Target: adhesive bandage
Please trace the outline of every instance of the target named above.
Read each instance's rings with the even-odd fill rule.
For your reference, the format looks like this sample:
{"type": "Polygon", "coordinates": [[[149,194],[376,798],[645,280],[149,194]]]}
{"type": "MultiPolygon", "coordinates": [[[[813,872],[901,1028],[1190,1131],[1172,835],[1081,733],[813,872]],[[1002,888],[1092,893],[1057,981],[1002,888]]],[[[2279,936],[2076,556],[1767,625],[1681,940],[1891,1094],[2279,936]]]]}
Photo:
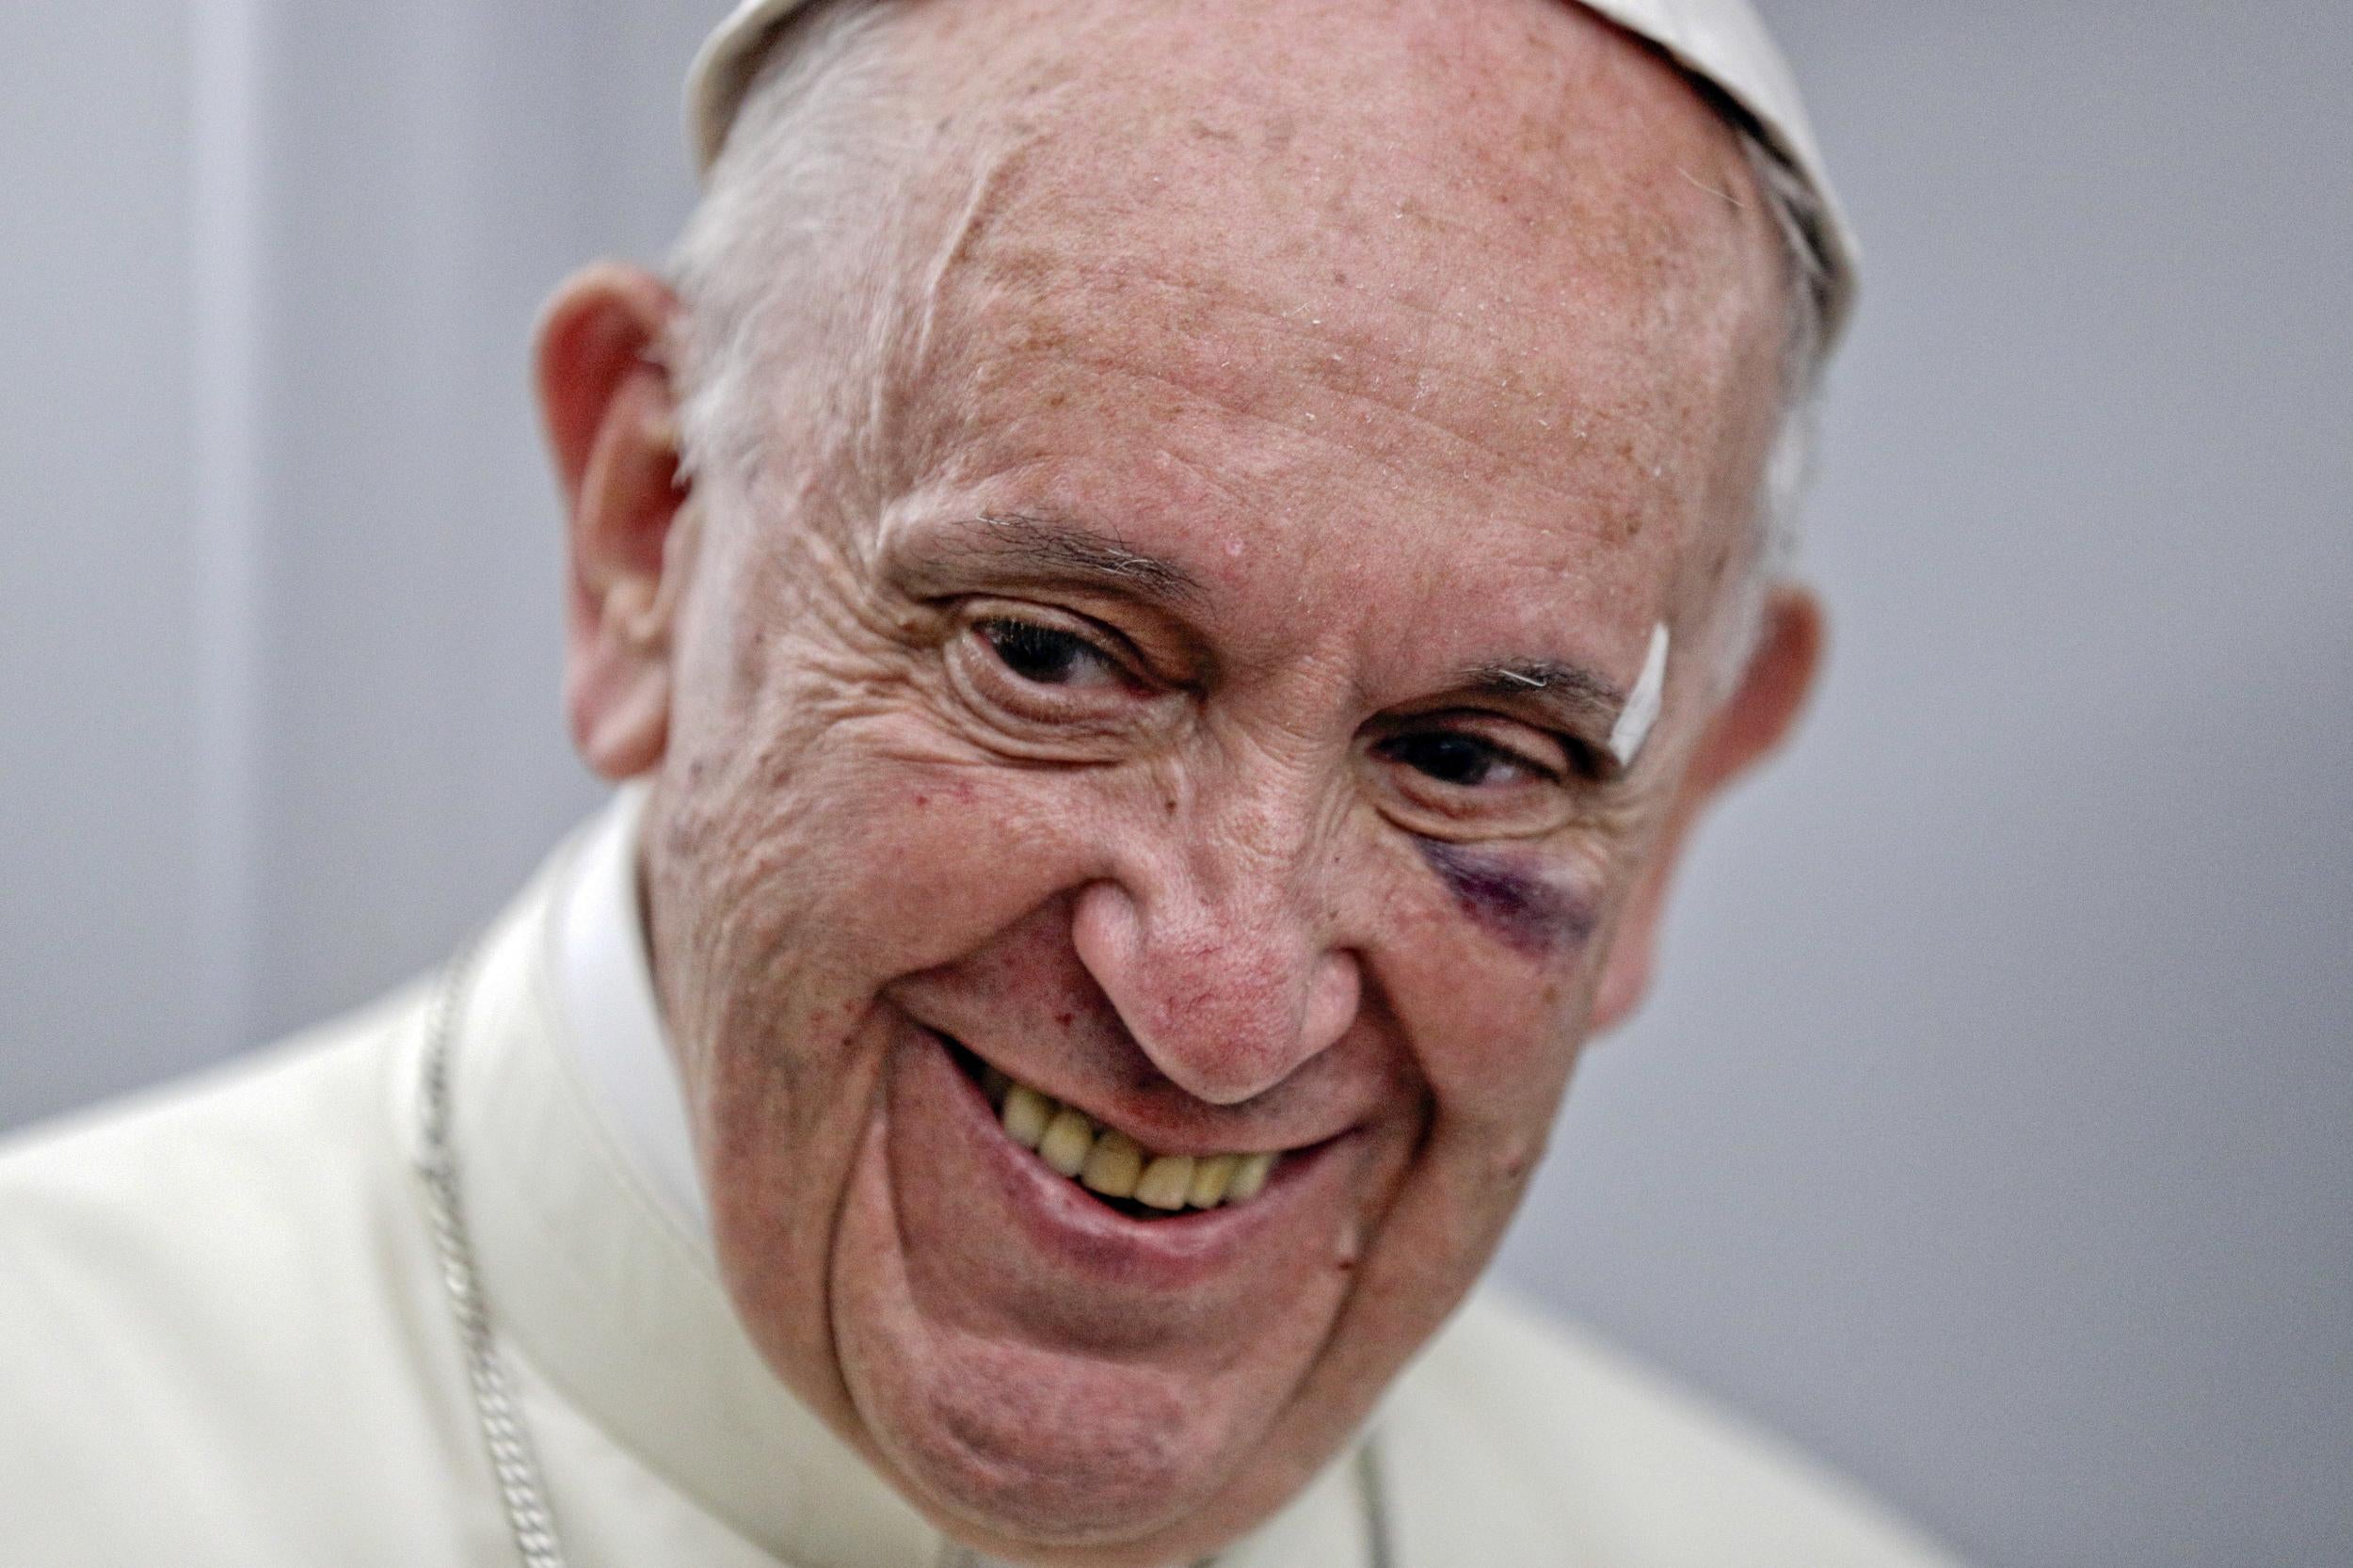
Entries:
{"type": "Polygon", "coordinates": [[[1613,726],[1609,741],[1609,748],[1622,769],[1630,768],[1658,716],[1661,707],[1670,645],[1670,630],[1663,621],[1654,626],[1643,667],[1623,711],[1613,726]]]}

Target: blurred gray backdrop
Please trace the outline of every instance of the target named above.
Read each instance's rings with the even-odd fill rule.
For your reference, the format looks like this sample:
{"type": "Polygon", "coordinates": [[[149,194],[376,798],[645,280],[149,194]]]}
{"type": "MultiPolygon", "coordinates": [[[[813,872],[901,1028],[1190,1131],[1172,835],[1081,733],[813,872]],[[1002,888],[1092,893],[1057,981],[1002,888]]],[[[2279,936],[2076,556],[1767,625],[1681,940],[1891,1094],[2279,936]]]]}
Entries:
{"type": "MultiPolygon", "coordinates": [[[[1832,678],[1800,747],[1715,823],[1683,885],[1661,990],[1639,1024],[1591,1056],[1504,1268],[1520,1284],[1821,1453],[1989,1565],[2313,1564],[2353,1561],[2353,19],[2340,0],[1920,4],[1765,0],[1801,74],[1867,248],[1865,308],[1836,379],[1810,559],[1837,616],[1832,678]]],[[[558,525],[522,387],[534,307],[565,268],[600,252],[658,257],[690,200],[675,98],[684,61],[722,0],[18,0],[0,25],[0,1125],[22,1123],[191,1068],[365,997],[433,960],[493,908],[596,796],[557,721],[558,525]]]]}

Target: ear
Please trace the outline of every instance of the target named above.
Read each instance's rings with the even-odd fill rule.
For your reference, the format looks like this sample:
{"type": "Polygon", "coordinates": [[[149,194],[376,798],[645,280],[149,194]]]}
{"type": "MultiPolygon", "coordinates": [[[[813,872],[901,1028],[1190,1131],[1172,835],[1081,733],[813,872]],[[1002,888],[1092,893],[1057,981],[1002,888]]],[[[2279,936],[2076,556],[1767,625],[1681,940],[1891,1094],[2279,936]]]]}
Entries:
{"type": "Polygon", "coordinates": [[[1592,1033],[1609,1032],[1628,1017],[1646,993],[1655,963],[1666,892],[1691,830],[1705,808],[1731,782],[1772,751],[1791,732],[1818,670],[1826,636],[1822,606],[1810,589],[1784,584],[1769,591],[1757,641],[1736,690],[1714,712],[1693,753],[1666,822],[1623,912],[1597,988],[1591,1023],[1592,1033]]]}
{"type": "Polygon", "coordinates": [[[667,742],[673,634],[691,554],[691,526],[681,522],[688,490],[680,459],[672,383],[661,356],[679,303],[664,282],[641,269],[604,263],[568,279],[543,312],[536,344],[536,380],[544,430],[568,512],[566,713],[575,745],[593,771],[614,781],[647,772],[660,760],[667,742]]]}

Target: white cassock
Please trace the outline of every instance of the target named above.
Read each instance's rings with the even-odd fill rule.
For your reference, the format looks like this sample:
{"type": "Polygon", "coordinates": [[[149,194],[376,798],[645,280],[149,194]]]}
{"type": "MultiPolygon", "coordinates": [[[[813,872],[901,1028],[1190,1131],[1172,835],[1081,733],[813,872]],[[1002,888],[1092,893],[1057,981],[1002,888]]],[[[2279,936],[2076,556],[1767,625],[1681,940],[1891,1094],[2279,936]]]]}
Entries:
{"type": "MultiPolygon", "coordinates": [[[[421,1069],[435,985],[426,982],[216,1074],[19,1138],[0,1155],[0,1563],[8,1568],[417,1568],[518,1564],[417,1173],[421,1069]]],[[[685,1123],[647,973],[632,872],[635,797],[630,794],[556,856],[488,936],[453,1041],[453,1137],[472,1244],[497,1344],[568,1561],[588,1568],[940,1568],[961,1555],[776,1381],[740,1329],[715,1273],[685,1123]]],[[[1373,1420],[1375,1473],[1347,1453],[1273,1520],[1218,1558],[1221,1568],[1914,1568],[1945,1560],[1832,1480],[1597,1348],[1486,1293],[1465,1307],[1391,1389],[1373,1420]]]]}

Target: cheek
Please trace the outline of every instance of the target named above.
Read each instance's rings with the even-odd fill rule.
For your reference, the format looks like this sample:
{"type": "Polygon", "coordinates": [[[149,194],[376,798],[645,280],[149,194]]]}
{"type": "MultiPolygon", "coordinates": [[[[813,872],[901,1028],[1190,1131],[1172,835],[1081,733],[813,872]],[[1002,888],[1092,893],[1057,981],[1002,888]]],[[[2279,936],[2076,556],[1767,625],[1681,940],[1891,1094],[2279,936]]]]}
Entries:
{"type": "Polygon", "coordinates": [[[1503,853],[1475,850],[1435,840],[1417,840],[1419,855],[1443,884],[1461,916],[1486,936],[1525,958],[1549,963],[1580,952],[1593,937],[1600,917],[1597,895],[1563,887],[1537,869],[1503,853]]]}
{"type": "Polygon", "coordinates": [[[966,958],[1082,876],[1084,868],[1073,852],[1072,822],[1087,818],[1086,802],[1035,776],[986,768],[914,765],[870,771],[862,808],[846,814],[828,851],[843,884],[839,911],[853,936],[868,952],[889,954],[890,973],[876,975],[878,983],[966,958]]]}
{"type": "Polygon", "coordinates": [[[1528,851],[1476,849],[1427,840],[1415,841],[1421,862],[1410,922],[1398,930],[1387,961],[1392,995],[1442,1120],[1459,1131],[1480,1128],[1485,1154],[1524,1162],[1542,1138],[1577,1052],[1595,946],[1606,906],[1604,888],[1528,851]]]}
{"type": "Polygon", "coordinates": [[[822,954],[843,984],[869,999],[897,979],[963,958],[1053,896],[1084,869],[1073,862],[1071,823],[1087,819],[1089,803],[1032,774],[900,755],[888,746],[839,736],[809,749],[776,785],[770,837],[760,855],[769,886],[744,888],[743,896],[767,904],[767,948],[809,961],[822,954]]]}

